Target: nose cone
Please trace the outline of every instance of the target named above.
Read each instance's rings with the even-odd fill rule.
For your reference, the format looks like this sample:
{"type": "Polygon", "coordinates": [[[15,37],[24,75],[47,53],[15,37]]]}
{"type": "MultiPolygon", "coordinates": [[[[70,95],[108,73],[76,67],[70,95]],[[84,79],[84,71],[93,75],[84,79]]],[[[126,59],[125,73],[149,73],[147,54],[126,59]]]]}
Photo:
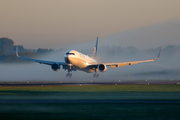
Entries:
{"type": "Polygon", "coordinates": [[[64,59],[67,64],[71,64],[70,63],[68,56],[65,56],[64,59]]]}
{"type": "Polygon", "coordinates": [[[64,58],[65,62],[68,64],[70,64],[70,59],[69,52],[70,54],[72,50],[69,50],[65,53],[64,58]]]}

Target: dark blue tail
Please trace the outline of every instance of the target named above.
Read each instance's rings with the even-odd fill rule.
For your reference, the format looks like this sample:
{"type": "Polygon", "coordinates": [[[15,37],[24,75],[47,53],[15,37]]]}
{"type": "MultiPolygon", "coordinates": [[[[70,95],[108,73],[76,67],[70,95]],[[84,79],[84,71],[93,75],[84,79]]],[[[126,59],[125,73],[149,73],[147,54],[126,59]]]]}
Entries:
{"type": "Polygon", "coordinates": [[[98,36],[96,40],[96,45],[95,45],[93,54],[93,58],[96,59],[97,52],[98,40],[98,36]]]}

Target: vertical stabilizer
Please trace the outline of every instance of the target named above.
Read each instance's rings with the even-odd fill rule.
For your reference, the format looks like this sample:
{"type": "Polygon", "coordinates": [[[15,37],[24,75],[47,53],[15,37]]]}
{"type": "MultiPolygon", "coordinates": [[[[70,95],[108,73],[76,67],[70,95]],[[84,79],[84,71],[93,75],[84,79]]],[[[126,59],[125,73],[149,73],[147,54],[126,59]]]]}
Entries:
{"type": "Polygon", "coordinates": [[[98,40],[98,36],[96,40],[96,45],[95,45],[93,54],[93,58],[96,59],[97,52],[98,40]]]}

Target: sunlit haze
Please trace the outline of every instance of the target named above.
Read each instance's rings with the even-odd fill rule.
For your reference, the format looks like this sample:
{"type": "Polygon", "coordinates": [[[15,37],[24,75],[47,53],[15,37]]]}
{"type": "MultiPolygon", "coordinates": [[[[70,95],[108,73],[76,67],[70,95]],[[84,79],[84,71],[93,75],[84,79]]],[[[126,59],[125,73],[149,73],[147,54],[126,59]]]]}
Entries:
{"type": "MultiPolygon", "coordinates": [[[[14,40],[16,45],[24,45],[25,48],[57,48],[70,45],[77,43],[95,40],[97,35],[101,39],[106,39],[107,43],[110,41],[109,36],[113,37],[119,35],[117,39],[121,44],[128,45],[132,46],[131,42],[136,43],[134,47],[146,46],[151,47],[155,44],[158,46],[162,46],[165,44],[173,44],[180,45],[180,35],[179,37],[180,29],[177,27],[180,27],[180,0],[113,0],[89,0],[91,1],[83,0],[0,0],[0,14],[1,18],[0,23],[0,37],[7,37],[14,40]],[[149,26],[161,26],[156,30],[161,31],[161,34],[153,33],[154,29],[152,29],[148,35],[149,26]],[[125,37],[123,37],[122,34],[124,32],[128,33],[128,30],[131,35],[127,42],[125,37]],[[153,40],[153,44],[148,44],[149,38],[154,37],[152,36],[156,36],[156,40],[153,40]],[[138,29],[148,28],[145,34],[142,32],[138,33],[138,29]],[[164,30],[163,26],[170,27],[170,30],[166,29],[165,34],[163,34],[164,30]],[[167,35],[170,34],[168,39],[163,39],[162,35],[167,35]],[[174,24],[169,24],[175,22],[177,26],[173,27],[174,24]],[[136,36],[142,36],[141,40],[136,36]],[[139,34],[132,34],[131,30],[133,33],[137,33],[139,34]],[[136,37],[136,39],[132,38],[136,37]]],[[[117,44],[118,42],[114,43],[117,44]]]]}

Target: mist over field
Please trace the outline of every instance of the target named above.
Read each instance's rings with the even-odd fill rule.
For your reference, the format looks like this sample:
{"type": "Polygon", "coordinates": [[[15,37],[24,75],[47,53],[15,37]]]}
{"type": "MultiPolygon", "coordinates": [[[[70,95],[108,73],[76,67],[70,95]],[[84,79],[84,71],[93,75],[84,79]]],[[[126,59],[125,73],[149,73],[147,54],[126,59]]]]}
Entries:
{"type": "MultiPolygon", "coordinates": [[[[94,81],[105,82],[124,80],[147,80],[145,79],[154,80],[159,80],[180,79],[180,63],[179,65],[180,57],[180,48],[179,44],[180,34],[180,20],[169,21],[159,24],[148,26],[143,27],[136,29],[129,30],[105,37],[99,37],[97,55],[97,60],[100,62],[119,62],[140,60],[151,59],[156,58],[158,54],[160,49],[162,49],[161,56],[157,61],[145,63],[141,63],[136,65],[120,67],[121,68],[112,68],[108,67],[106,72],[103,73],[99,72],[100,76],[99,79],[94,79],[93,76],[94,73],[86,73],[79,71],[73,72],[72,78],[66,78],[67,71],[61,70],[57,72],[53,71],[50,66],[45,65],[41,65],[33,62],[29,63],[23,62],[24,63],[13,64],[9,63],[4,64],[0,64],[0,81],[63,81],[68,82],[89,81],[93,80],[94,81]]],[[[91,56],[93,55],[93,50],[95,45],[96,35],[94,40],[78,43],[71,45],[65,45],[59,50],[55,50],[54,53],[43,55],[45,57],[35,57],[38,59],[53,61],[64,61],[64,54],[68,49],[73,49],[88,55],[91,56]]]]}
{"type": "MultiPolygon", "coordinates": [[[[118,62],[129,61],[149,59],[156,58],[158,54],[160,49],[162,49],[161,56],[157,61],[145,63],[141,63],[136,65],[120,67],[121,68],[112,68],[108,67],[106,72],[102,73],[103,72],[98,72],[100,76],[98,79],[94,79],[93,76],[94,73],[87,73],[80,71],[72,71],[73,75],[72,78],[65,78],[67,72],[62,69],[56,72],[51,69],[51,66],[36,63],[32,62],[30,63],[4,64],[0,64],[0,71],[1,75],[0,77],[0,81],[25,81],[23,82],[30,81],[45,81],[52,82],[50,81],[61,82],[59,81],[66,82],[81,82],[85,81],[88,82],[92,81],[105,82],[111,82],[122,80],[160,80],[180,79],[180,63],[179,65],[180,57],[180,46],[170,45],[163,48],[159,47],[157,48],[144,50],[140,50],[134,47],[130,47],[112,46],[113,47],[105,46],[99,46],[97,56],[98,61],[103,62],[118,62]]],[[[39,59],[54,61],[64,61],[64,53],[68,48],[47,55],[39,59]]],[[[92,57],[93,51],[93,47],[90,46],[86,48],[80,48],[77,50],[92,57]]]]}

